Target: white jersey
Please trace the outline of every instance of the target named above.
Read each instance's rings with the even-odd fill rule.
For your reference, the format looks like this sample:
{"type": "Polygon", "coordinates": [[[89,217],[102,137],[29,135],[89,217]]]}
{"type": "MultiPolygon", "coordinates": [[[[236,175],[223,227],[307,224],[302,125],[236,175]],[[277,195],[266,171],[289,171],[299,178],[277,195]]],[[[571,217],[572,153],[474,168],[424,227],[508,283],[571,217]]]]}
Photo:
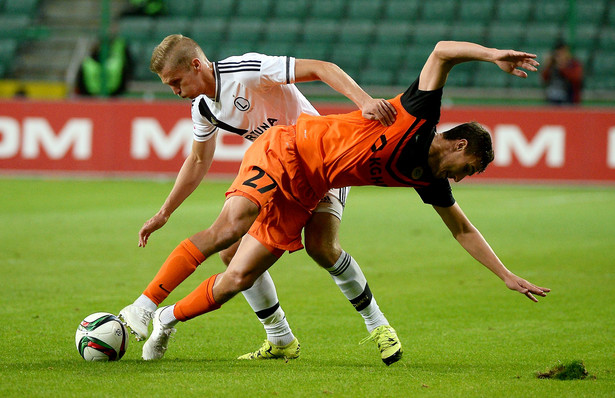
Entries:
{"type": "Polygon", "coordinates": [[[233,56],[212,64],[215,78],[215,99],[202,94],[193,100],[191,109],[194,140],[202,142],[208,140],[220,129],[240,135],[252,142],[273,125],[294,125],[301,112],[316,115],[317,111],[295,86],[295,57],[268,56],[256,53],[248,53],[241,56],[233,56]]]}

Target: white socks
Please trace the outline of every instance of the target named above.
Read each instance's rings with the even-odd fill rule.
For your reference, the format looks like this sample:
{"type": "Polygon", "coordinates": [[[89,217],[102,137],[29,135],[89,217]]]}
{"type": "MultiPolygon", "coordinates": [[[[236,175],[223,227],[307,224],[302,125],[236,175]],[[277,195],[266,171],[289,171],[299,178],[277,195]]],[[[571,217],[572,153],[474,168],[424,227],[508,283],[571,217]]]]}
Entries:
{"type": "Polygon", "coordinates": [[[152,312],[156,311],[157,307],[157,305],[148,297],[142,294],[133,304],[138,307],[140,307],[152,312]]]}
{"type": "Polygon", "coordinates": [[[375,299],[372,294],[368,284],[364,275],[356,261],[347,252],[343,251],[334,266],[327,269],[331,276],[342,292],[364,319],[367,330],[370,332],[377,327],[383,325],[388,325],[388,321],[380,310],[375,299]]]}
{"type": "Polygon", "coordinates": [[[280,306],[275,286],[269,272],[265,272],[257,279],[251,288],[242,292],[248,303],[264,326],[268,339],[273,345],[284,346],[292,342],[295,338],[286,319],[285,314],[280,306]]]}

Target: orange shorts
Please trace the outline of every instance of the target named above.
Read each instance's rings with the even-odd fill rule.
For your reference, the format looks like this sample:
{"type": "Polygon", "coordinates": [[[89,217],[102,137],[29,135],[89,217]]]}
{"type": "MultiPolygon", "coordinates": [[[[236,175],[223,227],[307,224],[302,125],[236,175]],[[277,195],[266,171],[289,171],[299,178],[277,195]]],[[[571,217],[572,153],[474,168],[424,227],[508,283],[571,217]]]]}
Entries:
{"type": "Polygon", "coordinates": [[[301,166],[300,160],[296,158],[295,134],[293,126],[277,126],[272,128],[256,140],[245,153],[238,175],[227,192],[226,196],[244,196],[259,206],[260,213],[248,233],[274,253],[284,250],[291,252],[302,249],[301,232],[323,195],[316,194],[309,184],[301,166]]]}

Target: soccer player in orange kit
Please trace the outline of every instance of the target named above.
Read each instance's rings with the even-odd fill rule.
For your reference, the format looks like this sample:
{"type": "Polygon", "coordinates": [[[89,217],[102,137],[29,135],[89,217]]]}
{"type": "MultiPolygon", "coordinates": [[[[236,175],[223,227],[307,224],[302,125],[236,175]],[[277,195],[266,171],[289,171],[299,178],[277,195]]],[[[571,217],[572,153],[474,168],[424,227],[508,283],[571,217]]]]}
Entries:
{"type": "Polygon", "coordinates": [[[425,203],[432,205],[452,234],[467,252],[502,280],[508,288],[520,292],[533,301],[538,301],[534,295],[545,296],[551,289],[537,286],[509,271],[500,260],[478,230],[474,227],[453,198],[449,180],[457,181],[484,170],[494,157],[489,133],[476,122],[466,123],[438,135],[434,129],[439,120],[442,91],[449,73],[456,64],[469,61],[494,62],[501,70],[519,77],[528,77],[520,68],[535,72],[538,65],[534,54],[490,48],[467,42],[439,42],[428,58],[418,78],[406,92],[390,100],[397,112],[396,120],[390,127],[366,120],[357,112],[341,115],[319,116],[300,115],[296,125],[274,127],[253,144],[246,153],[239,174],[227,192],[227,199],[219,216],[212,226],[182,242],[194,255],[183,257],[172,254],[166,261],[200,263],[245,235],[233,259],[225,271],[207,279],[190,294],[173,305],[159,308],[153,318],[154,330],[142,349],[145,360],[162,358],[167,348],[169,336],[175,331],[174,325],[216,309],[238,293],[246,289],[285,252],[301,249],[301,230],[325,192],[332,187],[369,185],[414,187],[425,203]]]}

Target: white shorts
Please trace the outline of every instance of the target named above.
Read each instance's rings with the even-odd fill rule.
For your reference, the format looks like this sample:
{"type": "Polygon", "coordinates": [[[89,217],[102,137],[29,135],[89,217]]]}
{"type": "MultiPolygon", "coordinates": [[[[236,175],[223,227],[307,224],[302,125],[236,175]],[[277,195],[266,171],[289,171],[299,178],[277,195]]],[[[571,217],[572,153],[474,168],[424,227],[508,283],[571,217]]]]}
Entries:
{"type": "Polygon", "coordinates": [[[336,217],[341,221],[344,208],[346,203],[346,199],[350,189],[350,187],[346,187],[342,188],[333,188],[329,190],[321,200],[313,212],[324,212],[332,214],[336,217]]]}

